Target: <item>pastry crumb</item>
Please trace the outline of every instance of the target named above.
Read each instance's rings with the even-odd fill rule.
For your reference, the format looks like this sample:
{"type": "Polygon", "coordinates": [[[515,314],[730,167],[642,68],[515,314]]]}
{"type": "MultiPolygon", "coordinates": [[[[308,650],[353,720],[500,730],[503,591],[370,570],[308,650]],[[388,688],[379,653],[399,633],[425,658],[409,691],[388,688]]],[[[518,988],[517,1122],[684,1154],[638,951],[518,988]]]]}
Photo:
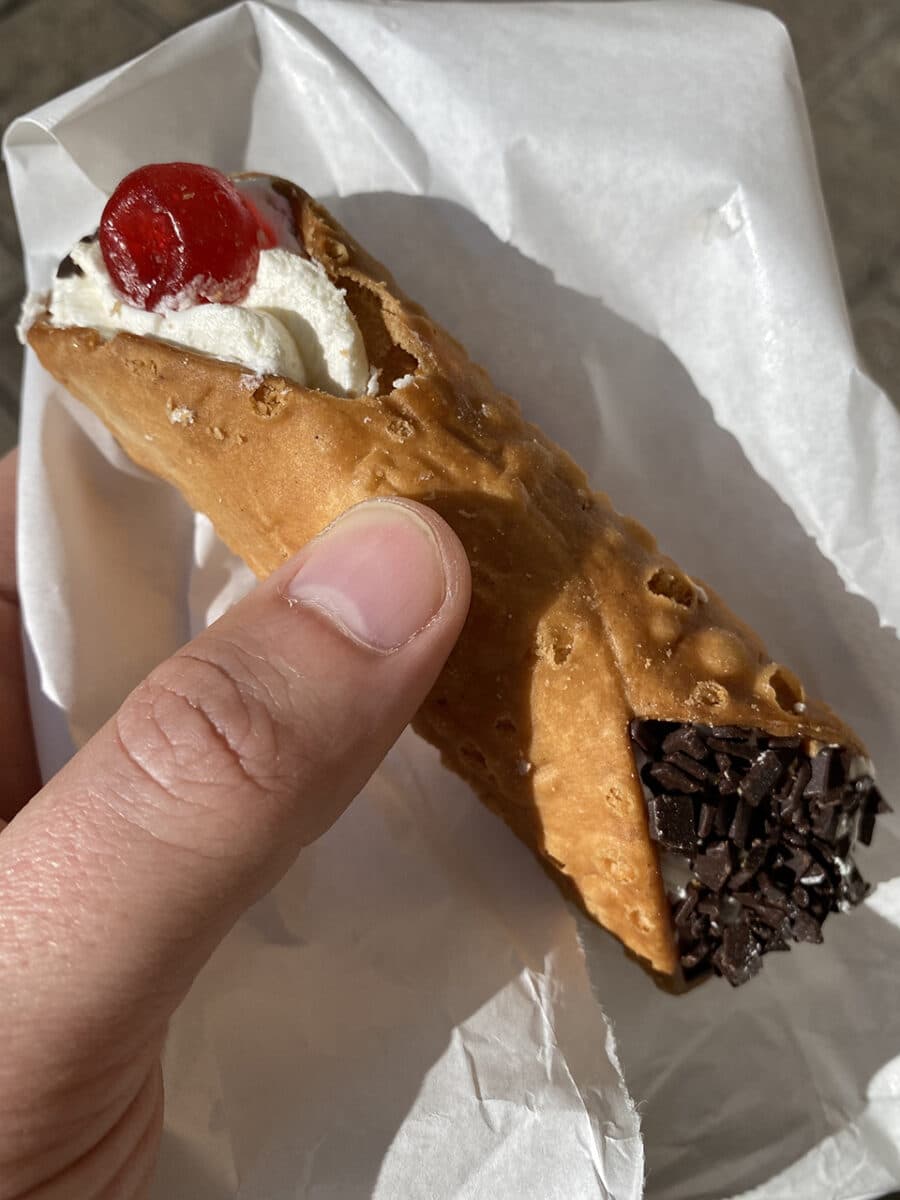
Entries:
{"type": "Polygon", "coordinates": [[[194,423],[195,415],[194,411],[187,406],[179,405],[171,405],[168,410],[169,421],[173,424],[190,426],[194,423]]]}

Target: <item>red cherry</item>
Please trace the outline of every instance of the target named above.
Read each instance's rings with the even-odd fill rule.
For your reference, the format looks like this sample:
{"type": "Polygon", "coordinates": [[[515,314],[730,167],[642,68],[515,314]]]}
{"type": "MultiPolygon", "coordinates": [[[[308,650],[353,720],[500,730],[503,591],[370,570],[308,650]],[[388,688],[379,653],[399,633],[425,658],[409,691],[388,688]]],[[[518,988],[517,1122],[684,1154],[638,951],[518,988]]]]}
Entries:
{"type": "Polygon", "coordinates": [[[105,263],[115,287],[131,305],[148,310],[200,302],[237,303],[244,298],[256,276],[262,233],[256,216],[229,178],[219,171],[196,164],[178,162],[146,165],[124,177],[106,204],[99,227],[99,241],[105,263]]]}

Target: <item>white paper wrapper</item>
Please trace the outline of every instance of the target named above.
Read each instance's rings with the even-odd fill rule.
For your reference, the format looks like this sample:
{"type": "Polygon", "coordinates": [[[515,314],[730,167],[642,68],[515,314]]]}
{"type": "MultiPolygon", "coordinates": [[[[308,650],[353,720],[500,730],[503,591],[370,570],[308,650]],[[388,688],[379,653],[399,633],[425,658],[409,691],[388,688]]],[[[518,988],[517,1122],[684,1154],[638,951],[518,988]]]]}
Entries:
{"type": "MultiPolygon", "coordinates": [[[[241,5],[15,123],[5,145],[32,286],[46,286],[56,260],[97,220],[105,192],[144,160],[183,158],[292,176],[327,204],[617,501],[651,527],[691,573],[710,580],[789,663],[866,737],[887,794],[900,795],[900,644],[887,626],[900,624],[900,421],[886,398],[858,369],[834,265],[793,61],[785,33],[771,18],[744,8],[688,4],[369,4],[300,0],[290,5],[241,5]]],[[[625,1076],[641,1111],[652,1198],[845,1198],[875,1196],[900,1182],[900,846],[887,821],[863,868],[885,884],[859,912],[826,925],[826,945],[780,956],[738,993],[717,981],[677,999],[660,994],[607,936],[580,920],[586,960],[577,951],[574,917],[529,856],[409,734],[349,813],[239,926],[203,974],[174,1026],[167,1061],[169,1116],[156,1195],[341,1198],[637,1197],[644,1167],[637,1121],[597,997],[612,1017],[625,1076]]],[[[132,469],[99,426],[29,359],[25,384],[21,473],[20,570],[43,766],[50,771],[103,720],[145,671],[248,586],[247,575],[169,490],[132,469]]]]}

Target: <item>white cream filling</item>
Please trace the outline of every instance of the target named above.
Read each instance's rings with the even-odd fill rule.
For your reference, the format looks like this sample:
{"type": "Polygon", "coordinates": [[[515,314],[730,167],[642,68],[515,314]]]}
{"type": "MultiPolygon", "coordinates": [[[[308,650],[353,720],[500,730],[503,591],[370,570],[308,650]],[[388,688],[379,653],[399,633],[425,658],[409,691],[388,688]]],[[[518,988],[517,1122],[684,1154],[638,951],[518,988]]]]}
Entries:
{"type": "Polygon", "coordinates": [[[55,279],[50,296],[31,294],[26,298],[18,331],[22,340],[34,319],[48,306],[53,326],[96,328],[105,338],[124,332],[155,338],[243,366],[257,375],[280,375],[338,396],[366,395],[371,378],[363,337],[343,291],[333,284],[321,266],[299,255],[288,203],[263,182],[252,180],[244,187],[284,245],[261,251],[256,279],[241,305],[198,304],[151,313],[128,304],[115,292],[97,241],[77,243],[69,255],[82,273],[55,279]]]}

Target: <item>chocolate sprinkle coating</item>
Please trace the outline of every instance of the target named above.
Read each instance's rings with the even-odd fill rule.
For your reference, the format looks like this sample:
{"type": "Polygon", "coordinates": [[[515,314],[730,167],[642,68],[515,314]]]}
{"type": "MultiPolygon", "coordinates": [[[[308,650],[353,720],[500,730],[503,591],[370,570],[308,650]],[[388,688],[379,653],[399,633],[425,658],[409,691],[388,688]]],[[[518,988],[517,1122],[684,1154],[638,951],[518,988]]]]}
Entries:
{"type": "Polygon", "coordinates": [[[825,747],[810,755],[799,737],[770,737],[764,731],[634,719],[630,726],[647,798],[650,835],[661,851],[684,859],[690,882],[670,899],[683,973],[688,980],[714,972],[736,986],[755,976],[766,952],[790,950],[790,942],[822,942],[822,923],[831,912],[850,909],[870,891],[850,856],[855,840],[869,845],[878,813],[890,811],[870,775],[851,779],[852,755],[839,747],[825,747]]]}
{"type": "Polygon", "coordinates": [[[728,879],[733,867],[731,847],[728,842],[718,842],[709,846],[705,852],[696,856],[693,869],[696,876],[704,886],[715,892],[720,892],[728,879]]]}
{"type": "Polygon", "coordinates": [[[782,775],[783,765],[777,754],[768,748],[758,756],[739,784],[738,791],[741,797],[755,808],[772,789],[782,775]]]}

